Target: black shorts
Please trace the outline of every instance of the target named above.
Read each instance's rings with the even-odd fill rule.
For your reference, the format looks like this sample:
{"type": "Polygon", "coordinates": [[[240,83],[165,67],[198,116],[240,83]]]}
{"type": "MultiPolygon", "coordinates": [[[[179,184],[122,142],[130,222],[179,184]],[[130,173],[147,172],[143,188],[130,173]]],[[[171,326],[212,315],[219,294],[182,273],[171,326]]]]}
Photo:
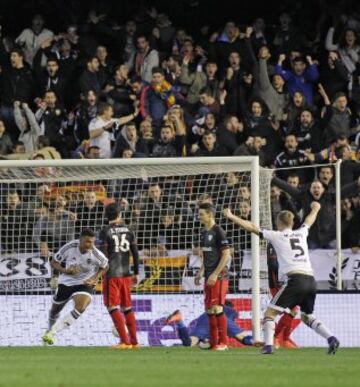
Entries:
{"type": "Polygon", "coordinates": [[[53,299],[53,303],[57,304],[61,304],[65,303],[76,294],[88,294],[91,298],[94,291],[94,286],[82,285],[67,286],[63,284],[59,284],[57,291],[53,299]]]}
{"type": "Polygon", "coordinates": [[[307,314],[311,314],[313,313],[316,295],[316,282],[313,276],[300,274],[296,274],[289,276],[287,283],[283,285],[271,301],[270,307],[283,313],[287,309],[291,309],[296,306],[300,306],[301,311],[307,314]]]}

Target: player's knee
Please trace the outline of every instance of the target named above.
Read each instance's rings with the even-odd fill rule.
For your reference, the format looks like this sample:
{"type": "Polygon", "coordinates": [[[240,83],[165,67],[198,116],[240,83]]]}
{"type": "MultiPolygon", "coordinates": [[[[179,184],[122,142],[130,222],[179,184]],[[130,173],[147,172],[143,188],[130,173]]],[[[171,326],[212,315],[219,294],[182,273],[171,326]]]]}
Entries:
{"type": "Polygon", "coordinates": [[[304,324],[310,327],[312,323],[315,319],[313,316],[305,313],[301,313],[301,319],[304,324]]]}
{"type": "Polygon", "coordinates": [[[277,315],[279,312],[278,313],[275,309],[269,308],[268,308],[265,313],[264,319],[265,318],[267,320],[274,320],[277,315]]]}
{"type": "Polygon", "coordinates": [[[125,315],[126,315],[132,312],[132,308],[131,307],[129,308],[123,308],[122,310],[124,314],[125,315]]]}
{"type": "Polygon", "coordinates": [[[112,306],[108,306],[107,309],[110,314],[114,311],[120,308],[118,307],[120,306],[116,306],[114,305],[112,306]]]}

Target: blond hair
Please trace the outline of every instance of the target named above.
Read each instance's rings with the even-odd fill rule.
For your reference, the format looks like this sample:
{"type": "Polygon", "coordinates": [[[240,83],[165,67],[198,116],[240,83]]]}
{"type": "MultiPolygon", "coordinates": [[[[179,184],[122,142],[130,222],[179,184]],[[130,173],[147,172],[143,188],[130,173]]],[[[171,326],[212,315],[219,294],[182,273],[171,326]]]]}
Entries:
{"type": "Polygon", "coordinates": [[[277,217],[277,221],[285,226],[290,227],[292,227],[294,222],[294,214],[290,211],[284,210],[279,213],[277,217]]]}

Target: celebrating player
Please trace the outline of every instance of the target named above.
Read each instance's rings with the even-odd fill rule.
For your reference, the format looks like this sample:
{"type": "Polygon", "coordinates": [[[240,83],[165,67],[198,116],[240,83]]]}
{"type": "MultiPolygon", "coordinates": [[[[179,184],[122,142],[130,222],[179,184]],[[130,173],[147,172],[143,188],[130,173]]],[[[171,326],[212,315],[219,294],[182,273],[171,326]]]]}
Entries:
{"type": "Polygon", "coordinates": [[[120,207],[115,204],[109,204],[105,210],[105,215],[108,220],[109,224],[102,229],[99,235],[99,241],[101,250],[105,253],[109,260],[109,269],[104,277],[103,288],[103,293],[104,303],[112,319],[120,339],[120,343],[112,348],[116,349],[126,349],[139,348],[136,331],[136,322],[134,312],[132,311],[131,294],[131,288],[132,284],[137,284],[138,280],[139,264],[139,257],[138,250],[134,235],[122,222],[120,214],[120,207]],[[131,273],[130,262],[130,251],[133,258],[134,270],[134,274],[131,273]],[[127,334],[126,327],[127,327],[130,337],[127,334]]]}
{"type": "Polygon", "coordinates": [[[42,338],[43,342],[50,345],[54,344],[54,338],[55,334],[72,325],[82,314],[91,302],[94,288],[101,276],[106,272],[108,261],[106,257],[95,246],[96,235],[92,229],[85,229],[81,232],[79,240],[74,240],[64,245],[57,253],[51,262],[51,266],[60,273],[58,288],[49,313],[49,325],[48,329],[42,338]],[[74,309],[60,320],[59,315],[64,306],[72,298],[74,302],[74,309]]]}
{"type": "Polygon", "coordinates": [[[302,226],[298,230],[293,230],[294,220],[294,214],[289,211],[281,211],[277,218],[277,225],[278,231],[272,231],[259,228],[250,222],[237,217],[232,214],[230,209],[225,209],[224,214],[227,218],[246,230],[262,237],[270,241],[276,251],[279,263],[279,271],[286,274],[288,281],[278,292],[272,300],[265,313],[264,325],[265,345],[262,351],[263,354],[272,354],[275,325],[275,319],[278,314],[282,313],[287,309],[291,309],[297,305],[300,307],[302,320],[305,324],[327,340],[328,344],[328,354],[334,354],[338,348],[340,343],[324,324],[312,315],[316,296],[316,283],[313,275],[313,271],[308,251],[307,237],[309,229],[313,224],[322,206],[317,202],[311,202],[311,211],[307,216],[302,226]]]}
{"type": "Polygon", "coordinates": [[[215,224],[214,215],[214,207],[209,203],[202,203],[199,207],[199,218],[201,223],[204,227],[201,234],[200,241],[200,246],[203,260],[201,268],[195,278],[195,284],[200,286],[200,281],[203,275],[205,276],[205,308],[208,314],[210,330],[210,344],[212,349],[221,351],[227,349],[227,320],[223,309],[228,287],[228,267],[230,263],[230,247],[224,231],[222,228],[215,224]]]}
{"type": "MultiPolygon", "coordinates": [[[[209,339],[209,321],[207,313],[203,313],[197,320],[195,327],[189,332],[183,320],[180,310],[177,310],[166,319],[167,324],[174,322],[177,328],[179,337],[181,339],[183,346],[198,346],[203,349],[207,349],[210,348],[209,339]]],[[[262,343],[255,343],[250,331],[243,330],[235,321],[238,312],[233,307],[231,301],[225,301],[224,312],[227,318],[227,332],[229,337],[233,338],[242,344],[248,346],[257,345],[262,345],[262,343]]]]}

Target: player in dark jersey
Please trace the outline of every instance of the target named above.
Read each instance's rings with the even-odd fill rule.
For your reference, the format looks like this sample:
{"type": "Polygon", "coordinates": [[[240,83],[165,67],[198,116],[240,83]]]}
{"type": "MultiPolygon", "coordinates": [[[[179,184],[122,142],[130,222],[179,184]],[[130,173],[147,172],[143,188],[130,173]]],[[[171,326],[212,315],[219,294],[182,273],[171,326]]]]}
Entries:
{"type": "Polygon", "coordinates": [[[200,281],[203,275],[205,278],[205,308],[209,317],[210,339],[211,348],[215,350],[227,350],[227,320],[223,310],[228,287],[228,267],[230,263],[230,247],[224,230],[215,223],[214,216],[214,209],[212,205],[208,203],[204,203],[199,206],[199,215],[200,221],[204,228],[201,233],[200,240],[200,246],[202,254],[203,263],[195,279],[195,284],[200,286],[200,281]]]}
{"type": "Polygon", "coordinates": [[[105,210],[105,215],[108,220],[109,224],[100,231],[99,238],[100,247],[109,260],[109,270],[105,275],[103,281],[103,295],[104,303],[108,310],[120,339],[120,343],[113,348],[117,349],[130,349],[139,347],[136,331],[136,322],[134,312],[132,311],[131,294],[131,286],[138,283],[139,261],[139,254],[134,234],[122,223],[120,212],[120,207],[115,204],[109,204],[105,210]],[[132,274],[130,259],[131,254],[133,258],[134,271],[132,274]],[[126,326],[129,333],[127,335],[126,326]]]}
{"type": "MultiPolygon", "coordinates": [[[[274,344],[275,348],[284,347],[282,348],[290,349],[297,348],[297,345],[290,337],[291,334],[296,327],[296,324],[294,327],[293,321],[299,310],[300,309],[296,306],[289,311],[284,312],[280,319],[277,323],[274,335],[274,344]]],[[[268,275],[269,289],[273,298],[277,294],[283,284],[279,279],[278,269],[279,267],[276,252],[271,243],[269,242],[267,246],[267,257],[268,275]]]]}

